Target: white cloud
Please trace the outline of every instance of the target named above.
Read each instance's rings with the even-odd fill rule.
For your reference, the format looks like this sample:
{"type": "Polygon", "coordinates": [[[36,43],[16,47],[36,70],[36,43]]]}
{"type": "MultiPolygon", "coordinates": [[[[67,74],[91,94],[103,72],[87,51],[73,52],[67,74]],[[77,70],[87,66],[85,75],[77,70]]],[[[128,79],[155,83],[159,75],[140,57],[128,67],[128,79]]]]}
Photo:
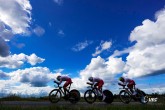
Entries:
{"type": "Polygon", "coordinates": [[[63,4],[63,0],[53,0],[56,4],[61,5],[63,4]]]}
{"type": "Polygon", "coordinates": [[[109,57],[109,59],[107,61],[102,58],[99,56],[96,58],[92,58],[90,64],[86,66],[86,68],[80,71],[80,75],[79,79],[78,77],[73,79],[74,82],[80,82],[78,83],[73,83],[73,86],[76,88],[80,88],[78,89],[84,90],[84,89],[87,85],[86,83],[88,79],[90,76],[102,78],[105,82],[104,87],[106,88],[110,86],[111,81],[115,80],[114,79],[114,76],[119,73],[122,72],[125,65],[125,64],[122,60],[121,58],[117,58],[109,57]]]}
{"type": "Polygon", "coordinates": [[[34,54],[32,54],[29,56],[22,53],[20,54],[18,54],[10,55],[6,57],[0,57],[0,67],[2,68],[3,67],[8,68],[12,68],[13,69],[21,67],[25,62],[27,62],[34,66],[35,65],[38,63],[42,63],[45,59],[38,57],[34,54]]]}
{"type": "Polygon", "coordinates": [[[34,54],[29,55],[31,56],[26,56],[28,63],[30,63],[32,65],[36,65],[37,63],[41,63],[46,59],[41,58],[37,56],[33,53],[34,54]]]}
{"type": "Polygon", "coordinates": [[[33,32],[38,36],[42,36],[45,32],[45,31],[41,26],[37,26],[37,27],[33,29],[33,32]]]}
{"type": "Polygon", "coordinates": [[[65,33],[64,34],[63,30],[59,30],[58,33],[59,36],[64,37],[65,33]]]}
{"type": "Polygon", "coordinates": [[[4,38],[4,41],[10,41],[10,40],[14,35],[11,30],[7,29],[6,28],[4,24],[4,22],[3,24],[0,20],[0,35],[3,40],[4,38]]]}
{"type": "Polygon", "coordinates": [[[0,71],[0,76],[2,79],[6,77],[9,79],[4,80],[0,80],[0,89],[1,87],[0,93],[0,97],[3,96],[8,96],[10,94],[17,94],[21,96],[27,96],[25,97],[31,96],[29,97],[33,96],[37,97],[44,96],[48,96],[48,94],[53,88],[53,86],[51,87],[47,85],[48,82],[52,82],[53,84],[54,78],[55,80],[58,75],[61,75],[61,73],[53,73],[48,69],[50,68],[44,67],[33,67],[24,69],[19,69],[17,70],[12,72],[6,73],[2,71],[0,71]]]}
{"type": "Polygon", "coordinates": [[[81,51],[87,47],[94,42],[90,41],[87,41],[87,40],[83,42],[81,42],[75,45],[72,49],[72,50],[76,52],[81,51]]]}
{"type": "Polygon", "coordinates": [[[137,77],[147,75],[158,74],[158,70],[159,72],[159,74],[164,73],[165,73],[165,61],[164,57],[165,53],[165,30],[164,32],[165,26],[165,9],[160,11],[159,12],[156,16],[156,20],[155,22],[147,19],[148,20],[144,20],[142,25],[141,26],[137,26],[131,33],[130,38],[131,42],[136,41],[136,43],[133,47],[133,48],[129,53],[128,57],[127,58],[126,68],[125,68],[128,72],[128,76],[131,77],[137,77]]]}
{"type": "Polygon", "coordinates": [[[110,49],[112,45],[112,42],[110,41],[101,41],[100,46],[96,47],[96,49],[95,53],[92,54],[92,56],[96,56],[100,54],[104,51],[110,49]]]}
{"type": "Polygon", "coordinates": [[[0,0],[0,21],[4,23],[5,25],[9,26],[14,34],[22,34],[26,33],[28,29],[26,29],[30,27],[29,24],[31,20],[31,10],[32,8],[30,4],[29,0],[6,0],[8,1],[4,0],[0,0]]]}
{"type": "MultiPolygon", "coordinates": [[[[160,11],[159,12],[156,17],[156,21],[144,20],[142,25],[137,27],[131,32],[130,37],[130,41],[132,42],[136,41],[134,45],[125,49],[121,51],[116,51],[106,60],[105,60],[99,56],[96,58],[92,58],[90,64],[86,66],[85,70],[80,71],[80,77],[73,80],[77,81],[81,84],[75,84],[74,86],[82,89],[87,85],[83,83],[86,82],[89,76],[99,77],[104,79],[106,83],[105,84],[106,87],[110,82],[110,80],[113,80],[115,75],[119,73],[128,72],[125,75],[132,78],[144,76],[149,75],[155,75],[165,73],[165,61],[164,57],[165,53],[165,30],[164,32],[165,26],[165,9],[160,11]],[[128,52],[128,56],[126,57],[126,61],[124,61],[120,58],[114,58],[117,57],[122,57],[123,53],[124,54],[128,52]]],[[[109,42],[105,43],[103,46],[104,42],[102,42],[99,47],[96,48],[96,52],[92,55],[96,56],[102,52],[102,51],[110,48],[112,44],[109,42]]]]}
{"type": "Polygon", "coordinates": [[[60,73],[64,71],[65,70],[61,68],[53,71],[57,72],[55,73],[60,73]]]}
{"type": "Polygon", "coordinates": [[[22,70],[17,70],[13,72],[12,72],[9,74],[11,78],[11,80],[12,80],[23,83],[28,83],[32,85],[33,86],[41,87],[42,86],[46,86],[46,85],[50,80],[50,76],[49,76],[51,73],[49,69],[45,67],[32,67],[34,68],[29,68],[22,70]]]}
{"type": "Polygon", "coordinates": [[[134,49],[132,47],[128,47],[130,48],[127,48],[123,50],[119,51],[120,50],[115,50],[113,54],[112,53],[111,57],[116,57],[121,56],[128,53],[134,49]]]}
{"type": "Polygon", "coordinates": [[[25,35],[29,35],[30,31],[29,31],[31,20],[31,12],[32,8],[30,4],[29,0],[0,0],[0,37],[0,56],[1,56],[5,57],[9,55],[9,48],[6,42],[11,40],[12,39],[14,35],[18,34],[25,35]]]}
{"type": "Polygon", "coordinates": [[[49,92],[54,88],[49,86],[43,87],[36,87],[32,86],[29,84],[23,83],[19,83],[15,81],[11,80],[0,80],[0,89],[1,87],[0,93],[0,97],[4,97],[7,96],[14,94],[25,97],[35,97],[48,96],[49,92]]]}

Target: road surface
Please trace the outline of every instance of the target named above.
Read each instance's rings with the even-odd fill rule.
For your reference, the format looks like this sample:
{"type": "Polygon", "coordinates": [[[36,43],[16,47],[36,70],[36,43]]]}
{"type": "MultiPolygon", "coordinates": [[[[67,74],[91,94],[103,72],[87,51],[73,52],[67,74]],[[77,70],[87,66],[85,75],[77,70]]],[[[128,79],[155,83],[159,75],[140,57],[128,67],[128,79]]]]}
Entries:
{"type": "MultiPolygon", "coordinates": [[[[112,105],[110,106],[120,106],[135,105],[143,105],[139,102],[130,102],[129,104],[125,104],[121,102],[112,102],[111,104],[107,104],[104,102],[94,102],[93,104],[89,104],[86,102],[79,102],[75,104],[71,104],[71,103],[67,101],[68,102],[64,101],[61,101],[57,103],[53,104],[55,103],[51,103],[48,101],[3,101],[2,100],[1,105],[14,106],[29,107],[35,107],[50,106],[54,105],[63,106],[70,106],[68,107],[77,106],[84,106],[82,107],[86,106],[88,107],[92,106],[90,107],[95,106],[96,108],[96,106],[100,107],[112,105]]],[[[161,105],[161,103],[160,103],[148,103],[148,105],[154,105],[152,104],[161,105]]]]}

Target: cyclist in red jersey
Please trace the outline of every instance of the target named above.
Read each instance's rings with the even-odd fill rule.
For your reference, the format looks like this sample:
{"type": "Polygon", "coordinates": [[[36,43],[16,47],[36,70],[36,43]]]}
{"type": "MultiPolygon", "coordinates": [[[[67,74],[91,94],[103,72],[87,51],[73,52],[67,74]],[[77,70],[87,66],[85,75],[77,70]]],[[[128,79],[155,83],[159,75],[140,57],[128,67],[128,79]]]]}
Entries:
{"type": "Polygon", "coordinates": [[[91,83],[95,85],[94,86],[98,87],[98,89],[100,93],[97,95],[103,95],[103,99],[101,100],[104,100],[106,96],[103,94],[102,89],[103,84],[104,86],[104,81],[102,79],[95,77],[90,77],[87,79],[91,82],[93,82],[91,83]]]}
{"type": "Polygon", "coordinates": [[[60,84],[64,81],[66,81],[64,85],[63,84],[63,88],[66,96],[67,86],[72,83],[72,81],[70,77],[66,76],[59,76],[61,75],[57,76],[57,80],[60,81],[58,83],[60,84]]]}
{"type": "Polygon", "coordinates": [[[124,77],[120,77],[119,80],[118,85],[122,86],[126,86],[127,84],[127,86],[133,94],[134,95],[136,95],[136,92],[132,89],[135,89],[135,85],[136,85],[134,80],[133,80],[129,78],[124,77]]]}

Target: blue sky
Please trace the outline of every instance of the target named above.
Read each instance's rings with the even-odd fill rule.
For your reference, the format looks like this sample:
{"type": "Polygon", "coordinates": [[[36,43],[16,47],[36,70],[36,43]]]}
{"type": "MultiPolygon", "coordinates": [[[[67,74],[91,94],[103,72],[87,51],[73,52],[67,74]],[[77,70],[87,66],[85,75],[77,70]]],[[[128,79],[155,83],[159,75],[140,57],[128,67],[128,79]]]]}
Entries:
{"type": "MultiPolygon", "coordinates": [[[[5,89],[1,93],[8,89],[13,93],[19,93],[23,94],[24,91],[31,95],[35,95],[26,89],[32,90],[37,88],[38,92],[45,95],[52,88],[50,84],[53,78],[60,74],[72,77],[73,81],[77,81],[81,84],[76,84],[72,87],[83,90],[86,84],[83,84],[89,76],[97,76],[103,78],[105,81],[105,88],[114,90],[119,87],[115,84],[112,88],[109,84],[116,82],[118,77],[123,75],[123,73],[137,81],[137,86],[143,89],[149,85],[154,89],[161,88],[163,89],[157,92],[165,92],[165,87],[159,83],[164,83],[164,76],[165,64],[163,59],[165,43],[164,44],[165,38],[163,28],[165,26],[164,17],[165,11],[164,7],[165,5],[165,1],[161,0],[144,0],[96,0],[47,0],[43,1],[27,0],[10,0],[6,1],[2,0],[0,2],[0,58],[0,81],[8,86],[0,86],[5,89]],[[9,84],[13,81],[13,85],[9,84]],[[14,91],[10,89],[14,87],[14,91]],[[24,88],[21,92],[20,88],[24,88]]],[[[150,88],[146,88],[146,91],[152,92],[150,88]]]]}

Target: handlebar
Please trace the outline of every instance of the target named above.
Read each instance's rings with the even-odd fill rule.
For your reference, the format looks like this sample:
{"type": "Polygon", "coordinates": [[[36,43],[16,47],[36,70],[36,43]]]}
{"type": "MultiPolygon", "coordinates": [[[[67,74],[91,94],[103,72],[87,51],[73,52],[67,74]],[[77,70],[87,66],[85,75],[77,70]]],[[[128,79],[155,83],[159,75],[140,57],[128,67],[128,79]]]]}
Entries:
{"type": "Polygon", "coordinates": [[[58,84],[60,83],[54,80],[54,84],[55,82],[58,86],[58,88],[60,84],[58,84]]]}
{"type": "Polygon", "coordinates": [[[92,86],[93,84],[89,82],[87,82],[87,84],[92,86]]]}

